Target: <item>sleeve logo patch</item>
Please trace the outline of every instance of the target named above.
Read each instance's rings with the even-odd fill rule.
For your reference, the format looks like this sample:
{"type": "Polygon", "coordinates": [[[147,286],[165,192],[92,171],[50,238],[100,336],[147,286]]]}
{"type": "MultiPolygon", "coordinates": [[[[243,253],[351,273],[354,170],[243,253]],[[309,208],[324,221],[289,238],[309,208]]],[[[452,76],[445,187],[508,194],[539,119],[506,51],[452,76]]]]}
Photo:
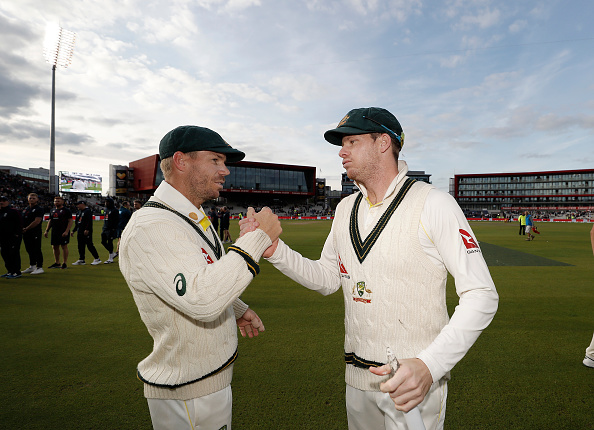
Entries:
{"type": "Polygon", "coordinates": [[[210,255],[208,253],[204,248],[201,249],[202,253],[202,254],[205,259],[208,265],[209,264],[213,264],[214,262],[210,255]]]}
{"type": "Polygon", "coordinates": [[[176,291],[179,296],[183,296],[186,292],[186,281],[185,276],[181,273],[179,273],[175,276],[174,281],[176,291]]]}
{"type": "Polygon", "coordinates": [[[477,243],[470,233],[462,229],[459,229],[463,242],[467,250],[467,254],[473,253],[480,252],[480,249],[477,243]]]}

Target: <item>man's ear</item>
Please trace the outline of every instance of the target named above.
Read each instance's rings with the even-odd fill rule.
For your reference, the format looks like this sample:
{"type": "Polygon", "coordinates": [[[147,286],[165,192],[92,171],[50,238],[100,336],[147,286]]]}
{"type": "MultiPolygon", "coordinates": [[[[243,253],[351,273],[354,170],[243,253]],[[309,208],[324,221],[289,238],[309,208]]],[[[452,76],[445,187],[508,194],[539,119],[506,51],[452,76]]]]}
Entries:
{"type": "Polygon", "coordinates": [[[389,135],[385,133],[384,133],[379,137],[380,143],[380,149],[382,153],[387,152],[385,151],[391,150],[392,143],[391,139],[389,135]]]}
{"type": "Polygon", "coordinates": [[[185,159],[186,154],[185,154],[180,151],[178,151],[174,153],[173,158],[173,163],[176,168],[181,171],[185,171],[186,166],[185,159]]]}

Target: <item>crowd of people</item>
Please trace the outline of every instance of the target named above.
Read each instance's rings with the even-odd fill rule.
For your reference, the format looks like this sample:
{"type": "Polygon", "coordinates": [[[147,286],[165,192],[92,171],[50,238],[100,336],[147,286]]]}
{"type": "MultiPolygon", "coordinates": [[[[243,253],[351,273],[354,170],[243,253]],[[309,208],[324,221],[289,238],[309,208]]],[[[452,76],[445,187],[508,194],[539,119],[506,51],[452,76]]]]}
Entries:
{"type": "Polygon", "coordinates": [[[0,277],[8,279],[18,279],[24,274],[38,275],[45,273],[42,246],[43,238],[49,239],[52,248],[53,262],[47,269],[67,269],[68,265],[70,237],[77,236],[78,258],[72,265],[86,265],[85,255],[87,248],[93,257],[92,265],[113,263],[118,254],[119,239],[131,216],[133,210],[142,208],[143,201],[135,200],[133,209],[128,201],[124,201],[117,205],[113,198],[105,198],[102,209],[96,208],[97,212],[103,214],[104,220],[101,235],[101,244],[108,252],[108,258],[103,262],[93,242],[93,233],[94,213],[86,201],[80,200],[74,204],[68,204],[62,196],[57,195],[53,196],[49,218],[43,233],[42,228],[45,215],[48,195],[44,193],[44,201],[40,197],[40,193],[29,192],[25,197],[27,204],[23,205],[23,192],[30,191],[32,187],[18,178],[3,173],[3,181],[1,191],[7,193],[0,196],[0,253],[4,261],[7,272],[0,277]],[[29,265],[22,270],[21,247],[23,243],[29,259],[29,265]],[[72,206],[77,207],[73,212],[72,206]]]}

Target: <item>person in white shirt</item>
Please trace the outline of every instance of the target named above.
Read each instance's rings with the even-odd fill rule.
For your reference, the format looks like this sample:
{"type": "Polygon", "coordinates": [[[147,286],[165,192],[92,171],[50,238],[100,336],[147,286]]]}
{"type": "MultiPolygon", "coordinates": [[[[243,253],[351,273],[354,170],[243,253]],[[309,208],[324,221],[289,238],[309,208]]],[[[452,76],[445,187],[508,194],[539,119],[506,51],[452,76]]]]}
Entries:
{"type": "Polygon", "coordinates": [[[134,212],[121,237],[119,260],[120,269],[132,293],[141,317],[154,341],[152,353],[138,364],[137,375],[144,384],[144,394],[147,399],[154,429],[231,429],[232,396],[230,386],[234,362],[237,356],[237,324],[243,337],[257,336],[264,328],[261,319],[239,297],[259,271],[258,261],[263,253],[282,232],[278,217],[267,207],[256,215],[260,228],[245,235],[226,251],[203,210],[202,204],[218,197],[226,176],[230,173],[225,162],[239,162],[245,154],[228,145],[218,133],[206,128],[194,126],[181,126],[167,133],[160,143],[159,151],[164,179],[151,199],[140,209],[134,212]]]}
{"type": "MultiPolygon", "coordinates": [[[[594,368],[594,334],[592,340],[586,350],[585,357],[583,360],[583,364],[588,367],[593,368],[594,368]]],[[[594,224],[590,232],[591,243],[593,252],[594,254],[594,224]]]]}
{"type": "MultiPolygon", "coordinates": [[[[360,191],[342,200],[338,206],[331,230],[318,261],[306,259],[278,239],[263,255],[281,272],[310,289],[325,295],[332,294],[342,287],[345,306],[345,368],[347,419],[351,430],[406,429],[406,413],[418,406],[426,429],[442,429],[444,424],[449,372],[465,354],[492,319],[498,307],[498,295],[477,241],[465,217],[453,198],[430,185],[407,178],[408,165],[398,159],[405,138],[399,121],[386,109],[370,107],[351,110],[334,129],[323,134],[327,141],[341,147],[339,155],[350,179],[354,180],[360,191]],[[454,277],[459,303],[450,320],[446,306],[446,280],[448,271],[454,277]],[[392,377],[388,357],[388,347],[400,361],[399,369],[392,377]]],[[[241,234],[245,234],[258,226],[251,207],[245,220],[240,221],[241,234]]]]}

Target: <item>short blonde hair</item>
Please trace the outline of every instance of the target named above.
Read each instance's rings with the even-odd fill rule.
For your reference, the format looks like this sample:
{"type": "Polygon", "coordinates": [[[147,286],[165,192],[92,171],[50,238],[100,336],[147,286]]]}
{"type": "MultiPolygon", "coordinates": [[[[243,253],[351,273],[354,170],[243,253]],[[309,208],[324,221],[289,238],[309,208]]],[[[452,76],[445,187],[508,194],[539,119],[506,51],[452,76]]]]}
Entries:
{"type": "Polygon", "coordinates": [[[168,158],[161,160],[160,165],[163,175],[166,180],[169,179],[172,173],[173,167],[173,157],[168,157],[168,158]]]}

